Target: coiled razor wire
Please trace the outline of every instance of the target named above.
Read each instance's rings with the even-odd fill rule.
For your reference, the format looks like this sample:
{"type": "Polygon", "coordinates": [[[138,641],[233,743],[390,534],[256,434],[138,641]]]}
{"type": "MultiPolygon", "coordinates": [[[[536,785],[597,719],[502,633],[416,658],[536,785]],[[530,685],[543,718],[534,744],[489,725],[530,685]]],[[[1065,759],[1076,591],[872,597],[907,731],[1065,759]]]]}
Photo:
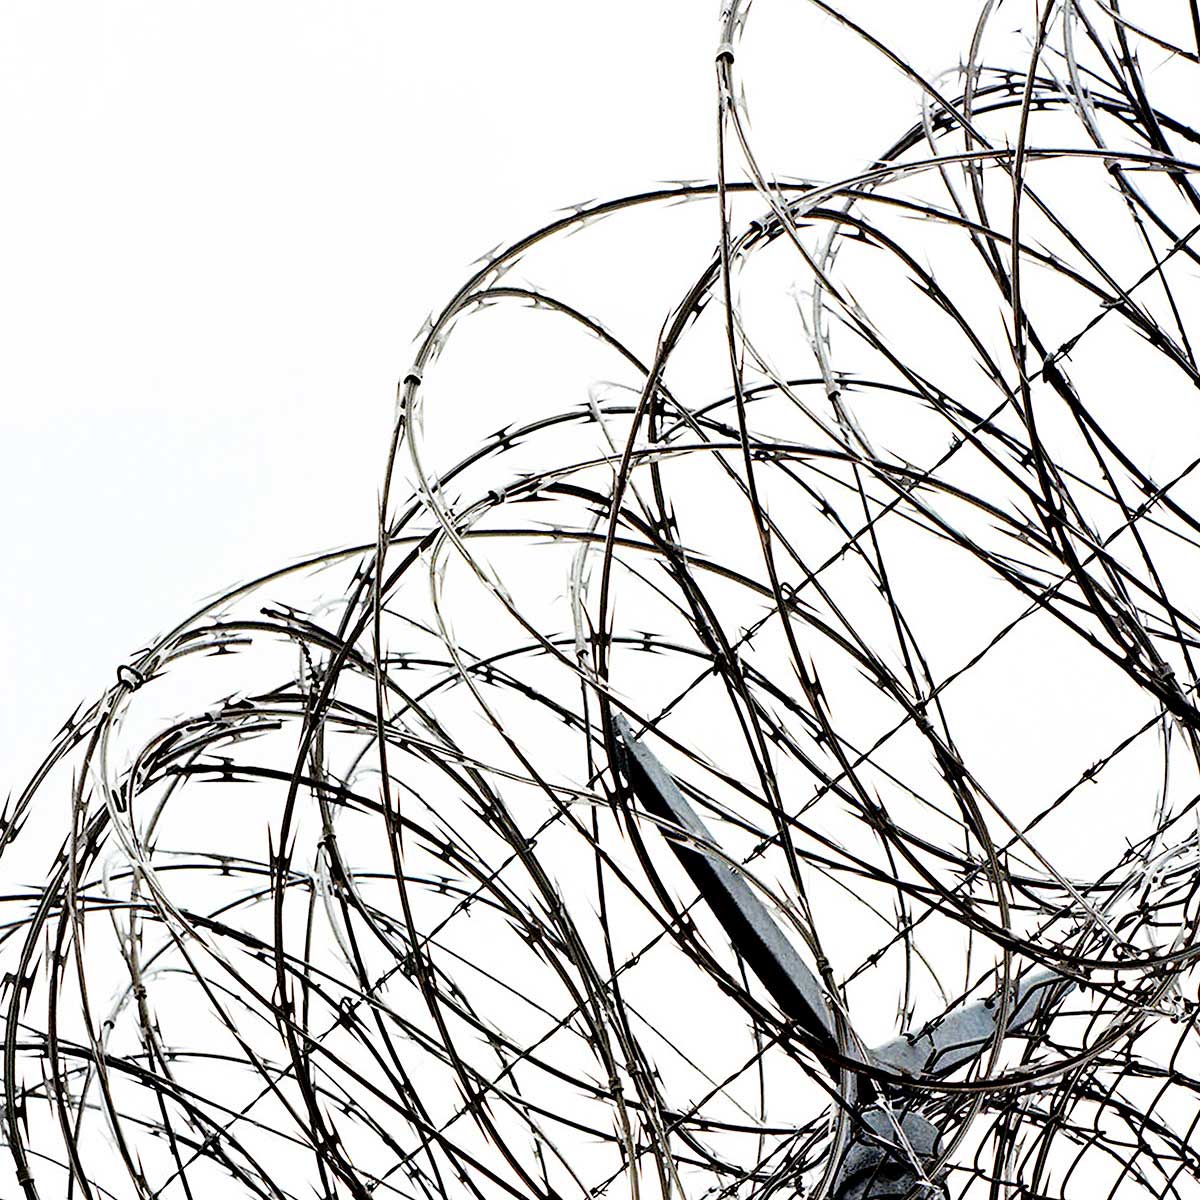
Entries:
{"type": "Polygon", "coordinates": [[[919,1186],[962,1196],[1197,1196],[1200,1176],[1196,975],[1200,826],[1197,582],[1200,578],[1198,291],[1200,18],[1195,5],[1049,0],[1014,35],[1012,9],[988,2],[957,70],[930,81],[830,5],[808,1],[920,85],[922,110],[886,151],[856,175],[830,184],[778,175],[755,153],[737,64],[748,4],[725,14],[716,61],[720,152],[714,181],[672,184],[580,207],[490,257],[430,323],[401,385],[375,540],[271,572],[206,605],[123,666],[106,694],[74,715],[2,817],[4,1197],[696,1198],[831,1195],[855,1119],[843,1070],[855,1047],[928,1031],[965,1001],[1011,1007],[1013,981],[1037,968],[1071,983],[1037,1019],[941,1077],[902,1081],[943,1139],[919,1186]],[[617,714],[653,751],[825,987],[841,1028],[837,1053],[813,1049],[745,967],[620,769],[617,714]],[[710,249],[689,260],[671,237],[683,227],[710,249]],[[594,274],[572,266],[592,238],[594,274]]]}

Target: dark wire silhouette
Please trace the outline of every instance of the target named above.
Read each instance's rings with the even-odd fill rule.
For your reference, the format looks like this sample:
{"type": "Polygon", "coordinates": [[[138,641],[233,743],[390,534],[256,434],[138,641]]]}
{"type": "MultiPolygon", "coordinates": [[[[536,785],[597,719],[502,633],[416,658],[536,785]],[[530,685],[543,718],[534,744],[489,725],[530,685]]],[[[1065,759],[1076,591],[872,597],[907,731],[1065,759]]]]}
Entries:
{"type": "Polygon", "coordinates": [[[861,173],[830,184],[775,174],[755,149],[737,63],[749,5],[725,13],[715,62],[719,136],[716,177],[585,204],[488,257],[428,325],[400,390],[374,540],[269,572],[208,603],[122,666],[107,693],[66,722],[36,774],[2,810],[3,1197],[564,1198],[1200,1196],[1196,973],[1200,839],[1196,584],[1200,570],[1197,278],[1200,16],[1195,5],[1046,0],[1035,15],[988,1],[958,69],[931,81],[823,0],[808,0],[921,89],[919,116],[861,173]],[[663,233],[683,211],[707,213],[710,250],[649,334],[624,312],[653,282],[663,233]],[[529,282],[587,238],[621,235],[651,221],[619,295],[588,307],[589,277],[555,290],[529,282]],[[478,437],[481,412],[504,427],[478,437]]]}

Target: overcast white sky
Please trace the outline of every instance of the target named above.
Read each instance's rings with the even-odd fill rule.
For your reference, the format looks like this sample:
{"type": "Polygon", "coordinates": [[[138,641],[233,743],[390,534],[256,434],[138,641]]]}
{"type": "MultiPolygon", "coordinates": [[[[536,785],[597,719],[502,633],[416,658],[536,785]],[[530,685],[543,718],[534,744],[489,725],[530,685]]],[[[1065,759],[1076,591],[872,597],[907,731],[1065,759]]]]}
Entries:
{"type": "MultiPolygon", "coordinates": [[[[5,0],[0,7],[0,487],[4,556],[0,579],[0,790],[18,789],[65,717],[103,689],[131,656],[213,593],[327,547],[371,541],[396,392],[426,314],[443,306],[478,257],[542,224],[561,206],[715,172],[717,0],[514,0],[5,0]]],[[[756,148],[769,172],[835,180],[870,162],[917,114],[918,88],[802,0],[757,0],[737,62],[747,88],[756,148]]],[[[1047,668],[1032,691],[1010,641],[1013,739],[993,736],[984,702],[974,757],[1006,781],[1042,770],[1079,771],[1055,745],[1066,727],[1112,746],[1101,717],[1126,732],[1125,711],[1049,638],[1022,651],[1047,668]]],[[[839,0],[839,5],[931,77],[958,64],[984,0],[839,0]]],[[[1055,864],[1100,860],[1125,832],[1102,819],[1057,838],[1055,864]]],[[[996,21],[1009,28],[1036,11],[1033,0],[1011,0],[996,21]]],[[[1122,759],[1133,796],[1147,789],[1144,759],[1122,759]]],[[[891,1035],[891,994],[882,989],[876,1014],[891,1035]]],[[[646,242],[647,278],[663,262],[646,242]]],[[[974,635],[969,604],[959,625],[974,635]]],[[[490,400],[456,395],[464,407],[490,400]]]]}
{"type": "MultiPolygon", "coordinates": [[[[711,78],[719,8],[706,0],[615,0],[585,7],[555,0],[400,2],[12,2],[0,9],[0,329],[0,484],[5,550],[0,603],[0,777],[13,786],[75,703],[103,687],[124,659],[206,596],[269,566],[327,546],[369,539],[395,390],[422,319],[452,292],[472,258],[540,223],[555,207],[665,179],[712,175],[715,102],[711,78]]],[[[915,94],[801,6],[759,4],[746,53],[768,100],[756,126],[783,173],[821,175],[849,169],[877,150],[899,121],[878,122],[881,104],[914,105],[915,94]]],[[[927,3],[900,6],[848,5],[928,68],[953,65],[977,6],[927,3]]]]}

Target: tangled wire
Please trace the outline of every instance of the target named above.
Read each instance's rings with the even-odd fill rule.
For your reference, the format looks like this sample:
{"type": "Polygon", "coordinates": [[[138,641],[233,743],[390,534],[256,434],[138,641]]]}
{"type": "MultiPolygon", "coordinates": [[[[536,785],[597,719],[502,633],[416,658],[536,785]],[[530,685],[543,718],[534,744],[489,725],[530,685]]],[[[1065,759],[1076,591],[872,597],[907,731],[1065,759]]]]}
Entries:
{"type": "Polygon", "coordinates": [[[1200,759],[1195,582],[1200,576],[1200,368],[1187,329],[1200,304],[1196,5],[1047,0],[1023,30],[1000,29],[1010,10],[988,0],[960,68],[929,81],[823,0],[808,1],[921,86],[918,119],[864,171],[830,184],[774,174],[755,152],[736,63],[749,4],[725,13],[715,67],[720,114],[716,182],[678,183],[581,207],[488,258],[425,330],[399,394],[375,540],[271,572],[209,603],[122,667],[105,695],[73,716],[2,817],[4,1196],[65,1197],[738,1198],[836,1194],[835,1167],[857,1115],[846,1088],[849,1049],[920,1034],[971,1000],[1004,1007],[1032,970],[1063,979],[1054,1004],[942,1076],[898,1079],[876,1062],[873,1085],[918,1106],[943,1138],[923,1181],[957,1196],[1200,1196],[1196,959],[1200,896],[1200,759]],[[843,1033],[831,1051],[800,1037],[717,923],[656,820],[632,795],[614,721],[621,714],[659,759],[821,982],[843,1033]],[[690,271],[659,330],[641,320],[678,260],[690,271]],[[700,261],[672,258],[672,230],[687,227],[717,246],[700,261]],[[584,275],[572,257],[591,238],[599,261],[584,275]]]}

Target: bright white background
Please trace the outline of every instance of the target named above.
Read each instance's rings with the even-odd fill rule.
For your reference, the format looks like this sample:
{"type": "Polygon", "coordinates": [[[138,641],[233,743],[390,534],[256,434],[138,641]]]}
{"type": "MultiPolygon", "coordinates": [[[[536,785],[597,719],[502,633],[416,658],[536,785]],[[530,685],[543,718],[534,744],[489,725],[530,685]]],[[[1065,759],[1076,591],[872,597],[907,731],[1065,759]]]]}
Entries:
{"type": "MultiPolygon", "coordinates": [[[[421,321],[451,293],[473,258],[539,224],[559,206],[668,179],[712,176],[715,120],[712,61],[718,38],[718,6],[706,0],[614,0],[586,7],[557,0],[400,2],[9,2],[0,7],[0,382],[0,785],[14,786],[76,703],[107,685],[119,663],[208,595],[275,564],[330,546],[369,539],[396,387],[421,321]]],[[[761,88],[755,126],[780,173],[823,177],[854,170],[915,113],[916,91],[802,5],[759,2],[739,69],[761,88]]],[[[975,17],[975,4],[844,5],[928,71],[954,65],[975,17]]]]}
{"type": "MultiPolygon", "coordinates": [[[[373,539],[376,495],[400,380],[422,321],[454,291],[475,258],[541,224],[562,205],[714,172],[716,107],[712,63],[719,36],[717,0],[513,0],[99,0],[5,0],[0,12],[0,790],[18,787],[65,716],[112,681],[118,665],[214,592],[315,550],[373,539]]],[[[771,172],[834,179],[868,164],[917,114],[918,89],[800,0],[757,0],[737,69],[747,83],[754,136],[771,172]]],[[[931,76],[959,62],[981,4],[976,0],[843,0],[840,6],[931,76]]],[[[1029,21],[1036,5],[1020,0],[1002,11],[1006,28],[1029,21]]]]}

